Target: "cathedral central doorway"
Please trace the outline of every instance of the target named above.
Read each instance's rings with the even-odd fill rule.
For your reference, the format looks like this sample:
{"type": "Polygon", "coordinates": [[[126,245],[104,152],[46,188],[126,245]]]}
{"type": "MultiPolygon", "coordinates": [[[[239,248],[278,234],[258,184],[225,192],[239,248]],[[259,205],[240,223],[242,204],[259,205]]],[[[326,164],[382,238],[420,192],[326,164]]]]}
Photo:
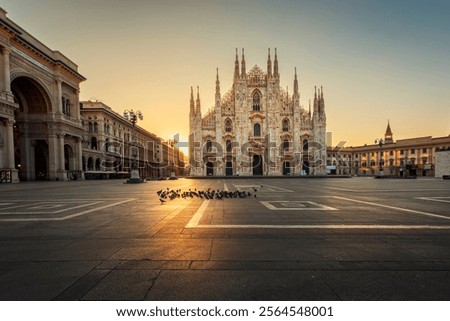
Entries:
{"type": "Polygon", "coordinates": [[[286,161],[284,161],[283,164],[282,174],[284,175],[288,175],[292,174],[290,172],[290,162],[286,161]]]}
{"type": "Polygon", "coordinates": [[[263,175],[263,163],[262,158],[261,156],[256,154],[257,155],[253,155],[252,167],[253,169],[253,175],[255,176],[259,175],[263,175]]]}
{"type": "Polygon", "coordinates": [[[233,174],[233,167],[232,162],[226,162],[226,173],[225,171],[226,176],[232,176],[233,174]]]}
{"type": "Polygon", "coordinates": [[[208,162],[207,164],[206,162],[206,176],[213,176],[214,172],[214,164],[212,162],[208,162]]]}
{"type": "Polygon", "coordinates": [[[309,161],[305,160],[302,163],[302,174],[307,175],[309,175],[309,161]]]}

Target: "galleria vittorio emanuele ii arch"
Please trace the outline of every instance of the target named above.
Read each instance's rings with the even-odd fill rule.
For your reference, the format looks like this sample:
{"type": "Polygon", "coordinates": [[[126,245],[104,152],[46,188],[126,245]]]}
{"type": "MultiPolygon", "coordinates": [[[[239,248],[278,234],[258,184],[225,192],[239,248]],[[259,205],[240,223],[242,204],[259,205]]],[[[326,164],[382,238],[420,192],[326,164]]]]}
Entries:
{"type": "Polygon", "coordinates": [[[58,51],[51,50],[8,18],[5,11],[0,8],[0,170],[2,182],[12,182],[36,180],[66,180],[77,175],[82,175],[82,141],[84,130],[81,122],[79,106],[79,84],[86,79],[78,73],[78,66],[58,51]]]}

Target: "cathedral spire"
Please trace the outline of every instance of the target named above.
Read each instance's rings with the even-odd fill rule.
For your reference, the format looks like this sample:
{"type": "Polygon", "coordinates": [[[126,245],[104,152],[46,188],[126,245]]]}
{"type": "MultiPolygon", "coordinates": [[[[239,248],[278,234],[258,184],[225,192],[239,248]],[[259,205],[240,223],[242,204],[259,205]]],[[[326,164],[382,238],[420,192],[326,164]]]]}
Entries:
{"type": "Polygon", "coordinates": [[[191,90],[190,105],[190,114],[193,114],[191,115],[195,114],[194,96],[193,95],[193,88],[191,85],[191,90]]]}
{"type": "Polygon", "coordinates": [[[275,77],[279,77],[278,70],[278,64],[277,53],[277,49],[275,48],[274,66],[274,70],[273,72],[275,77]]]}
{"type": "Polygon", "coordinates": [[[385,134],[385,143],[392,143],[393,141],[393,134],[390,127],[390,123],[388,119],[388,122],[385,134]]]}
{"type": "Polygon", "coordinates": [[[216,107],[219,107],[220,105],[221,96],[220,91],[220,86],[219,75],[218,68],[216,68],[216,91],[215,93],[216,107]]]}
{"type": "Polygon", "coordinates": [[[268,50],[267,70],[267,74],[270,78],[272,75],[272,64],[270,54],[270,47],[268,50]]]}
{"type": "Polygon", "coordinates": [[[246,77],[246,66],[244,54],[244,48],[242,48],[242,54],[241,71],[241,77],[244,78],[246,77]]]}
{"type": "Polygon", "coordinates": [[[238,50],[236,47],[236,54],[235,63],[234,78],[235,80],[239,78],[239,65],[238,54],[238,50]]]}
{"type": "MultiPolygon", "coordinates": [[[[319,106],[318,101],[317,88],[315,85],[315,90],[313,104],[313,116],[315,117],[319,116],[318,115],[319,109],[318,111],[319,106]]],[[[319,95],[320,97],[320,94],[319,95]]]]}
{"type": "Polygon", "coordinates": [[[319,100],[319,111],[321,115],[324,115],[325,113],[325,109],[323,93],[323,89],[322,85],[320,89],[319,100]]]}
{"type": "Polygon", "coordinates": [[[201,114],[201,107],[200,103],[199,90],[199,86],[197,86],[197,92],[196,107],[196,114],[201,114]]]}
{"type": "Polygon", "coordinates": [[[297,73],[296,68],[295,66],[295,70],[294,85],[294,95],[298,95],[298,84],[297,73]]]}
{"type": "Polygon", "coordinates": [[[217,94],[220,95],[220,86],[219,75],[218,68],[216,68],[216,96],[217,94]]]}

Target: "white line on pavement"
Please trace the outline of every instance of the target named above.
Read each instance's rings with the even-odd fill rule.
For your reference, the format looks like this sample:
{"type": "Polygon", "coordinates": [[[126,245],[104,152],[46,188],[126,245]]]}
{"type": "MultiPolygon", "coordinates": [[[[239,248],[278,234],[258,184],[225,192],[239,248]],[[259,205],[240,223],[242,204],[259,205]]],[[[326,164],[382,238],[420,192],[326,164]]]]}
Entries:
{"type": "Polygon", "coordinates": [[[387,208],[400,211],[418,214],[433,217],[449,220],[450,220],[450,217],[431,213],[419,211],[393,206],[376,203],[364,201],[353,199],[343,197],[335,196],[331,196],[334,198],[362,204],[370,205],[380,207],[387,208]]]}
{"type": "Polygon", "coordinates": [[[194,228],[198,226],[199,222],[205,211],[209,203],[209,200],[205,200],[186,226],[186,228],[194,228]]]}

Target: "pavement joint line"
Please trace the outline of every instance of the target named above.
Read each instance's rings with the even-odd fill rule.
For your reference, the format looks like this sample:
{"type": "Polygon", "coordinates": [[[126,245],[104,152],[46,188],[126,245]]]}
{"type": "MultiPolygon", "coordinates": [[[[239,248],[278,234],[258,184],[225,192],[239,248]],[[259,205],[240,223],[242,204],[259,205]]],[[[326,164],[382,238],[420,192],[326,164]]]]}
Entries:
{"type": "Polygon", "coordinates": [[[229,191],[228,187],[226,183],[224,183],[224,191],[228,191],[227,192],[229,191]]]}
{"type": "Polygon", "coordinates": [[[418,214],[433,217],[449,220],[450,220],[450,217],[431,213],[420,211],[409,209],[393,206],[376,203],[359,200],[344,197],[336,196],[331,196],[332,198],[344,200],[352,202],[380,207],[392,209],[405,212],[418,214]]]}
{"type": "Polygon", "coordinates": [[[178,206],[178,208],[173,211],[165,217],[160,221],[153,226],[146,232],[143,234],[146,235],[152,236],[154,235],[160,231],[166,224],[174,218],[181,212],[186,209],[182,206],[178,206]]]}
{"type": "MultiPolygon", "coordinates": [[[[16,222],[37,221],[61,221],[80,216],[96,211],[104,209],[110,207],[122,204],[127,202],[134,201],[137,199],[135,198],[129,198],[124,200],[98,207],[81,212],[62,217],[50,218],[52,217],[40,218],[22,218],[0,219],[1,222],[16,222]]],[[[104,201],[106,201],[105,198],[104,201]]]]}

